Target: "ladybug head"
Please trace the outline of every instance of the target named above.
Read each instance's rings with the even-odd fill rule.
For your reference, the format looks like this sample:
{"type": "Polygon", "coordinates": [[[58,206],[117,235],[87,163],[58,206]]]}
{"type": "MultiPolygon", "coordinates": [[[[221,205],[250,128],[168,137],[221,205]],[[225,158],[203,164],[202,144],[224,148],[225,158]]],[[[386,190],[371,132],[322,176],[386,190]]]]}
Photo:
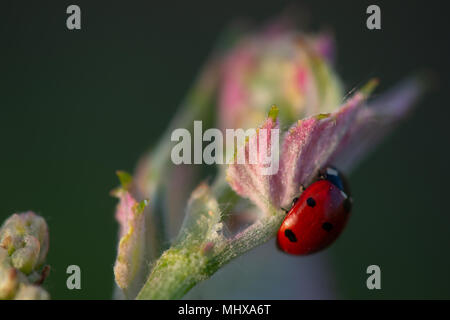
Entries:
{"type": "Polygon", "coordinates": [[[348,196],[350,196],[350,192],[347,181],[340,171],[338,170],[334,167],[330,166],[326,166],[321,170],[319,172],[319,179],[327,180],[333,184],[341,190],[348,196]]]}

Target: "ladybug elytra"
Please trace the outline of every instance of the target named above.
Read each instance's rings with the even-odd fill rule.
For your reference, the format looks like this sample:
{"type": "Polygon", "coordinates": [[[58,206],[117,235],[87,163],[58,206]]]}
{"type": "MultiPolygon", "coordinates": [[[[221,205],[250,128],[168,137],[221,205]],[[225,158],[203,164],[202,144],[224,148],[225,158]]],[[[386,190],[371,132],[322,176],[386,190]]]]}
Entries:
{"type": "Polygon", "coordinates": [[[277,239],[278,248],[290,254],[299,255],[307,255],[321,250],[325,248],[335,241],[345,227],[351,211],[352,202],[346,181],[340,172],[331,166],[325,168],[323,172],[318,174],[320,178],[304,189],[299,198],[294,199],[291,209],[288,212],[278,232],[277,239]]]}

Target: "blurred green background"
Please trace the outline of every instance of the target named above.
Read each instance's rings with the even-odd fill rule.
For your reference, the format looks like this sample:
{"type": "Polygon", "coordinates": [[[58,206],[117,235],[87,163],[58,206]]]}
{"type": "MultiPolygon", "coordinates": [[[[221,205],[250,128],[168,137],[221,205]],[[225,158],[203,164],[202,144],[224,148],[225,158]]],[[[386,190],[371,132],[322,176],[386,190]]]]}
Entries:
{"type": "MultiPolygon", "coordinates": [[[[291,1],[253,1],[243,2],[189,1],[152,4],[146,1],[3,1],[0,6],[0,156],[1,181],[0,222],[14,212],[33,210],[47,218],[51,237],[48,261],[52,268],[46,287],[54,299],[109,299],[112,295],[117,226],[113,217],[115,201],[108,192],[117,185],[115,169],[132,171],[139,156],[155,142],[173,115],[224,27],[235,18],[248,17],[260,23],[282,11],[291,1]],[[70,31],[65,28],[66,9],[69,4],[78,4],[82,11],[82,31],[70,31]],[[82,291],[66,289],[66,267],[75,263],[82,268],[82,291]]],[[[327,1],[317,0],[301,2],[310,11],[311,28],[328,27],[334,30],[337,41],[337,70],[350,90],[375,75],[381,78],[380,93],[414,71],[427,67],[441,75],[437,85],[422,101],[411,118],[400,126],[349,178],[356,202],[350,224],[341,239],[329,250],[338,298],[450,298],[450,218],[447,199],[450,179],[448,141],[448,84],[445,71],[449,67],[448,24],[439,2],[403,2],[373,1],[382,9],[382,31],[369,31],[365,27],[367,1],[327,1]],[[371,264],[379,264],[382,270],[382,291],[367,291],[365,268],[371,264]]]]}

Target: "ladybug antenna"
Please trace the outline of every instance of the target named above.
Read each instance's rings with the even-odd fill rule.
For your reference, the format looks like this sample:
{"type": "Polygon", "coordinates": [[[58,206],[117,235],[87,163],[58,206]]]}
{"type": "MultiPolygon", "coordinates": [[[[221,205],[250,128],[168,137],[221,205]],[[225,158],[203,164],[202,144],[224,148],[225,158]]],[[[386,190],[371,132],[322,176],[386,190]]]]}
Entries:
{"type": "Polygon", "coordinates": [[[290,211],[282,207],[281,208],[286,214],[290,211]]]}

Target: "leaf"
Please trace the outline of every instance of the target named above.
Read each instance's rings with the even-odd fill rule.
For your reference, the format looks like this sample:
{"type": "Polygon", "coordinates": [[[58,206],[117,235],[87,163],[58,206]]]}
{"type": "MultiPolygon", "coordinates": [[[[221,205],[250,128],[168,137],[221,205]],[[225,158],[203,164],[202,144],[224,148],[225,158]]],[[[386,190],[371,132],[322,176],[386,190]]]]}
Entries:
{"type": "MultiPolygon", "coordinates": [[[[321,167],[327,163],[330,157],[337,148],[341,140],[349,130],[358,109],[367,97],[364,93],[358,92],[334,113],[312,116],[300,121],[289,130],[284,139],[279,161],[280,161],[279,169],[274,175],[264,175],[260,173],[263,166],[260,161],[256,164],[230,164],[227,170],[227,180],[235,192],[242,196],[251,199],[265,214],[273,209],[288,205],[299,191],[300,184],[308,184],[321,167]]],[[[278,127],[272,117],[268,117],[260,129],[271,129],[278,127]]],[[[258,136],[250,137],[245,147],[246,157],[252,144],[258,143],[258,136]]],[[[268,143],[268,148],[272,147],[268,143]]]]}
{"type": "Polygon", "coordinates": [[[119,233],[120,237],[118,248],[117,258],[114,267],[114,273],[116,282],[121,289],[123,289],[126,294],[136,288],[142,280],[142,276],[141,271],[144,264],[145,248],[145,216],[143,213],[145,206],[148,204],[146,200],[138,202],[132,197],[128,191],[121,189],[116,192],[116,195],[120,200],[117,206],[116,215],[116,219],[120,225],[120,229],[119,233]]]}
{"type": "Polygon", "coordinates": [[[221,238],[220,232],[222,227],[220,211],[217,201],[212,194],[208,184],[202,183],[194,190],[188,203],[186,216],[182,226],[180,233],[175,242],[175,245],[180,244],[199,245],[207,241],[215,241],[221,238]]]}
{"type": "Polygon", "coordinates": [[[353,124],[351,129],[342,140],[339,146],[333,155],[330,160],[334,165],[342,170],[349,172],[366,156],[375,148],[377,144],[393,130],[396,124],[407,117],[416,103],[422,95],[425,89],[423,77],[416,76],[403,81],[386,93],[361,108],[353,124]]]}
{"type": "Polygon", "coordinates": [[[273,107],[270,111],[268,117],[254,136],[249,137],[243,149],[245,156],[245,163],[240,164],[236,161],[228,166],[226,174],[226,179],[234,191],[240,195],[250,199],[262,209],[265,214],[271,211],[270,203],[274,201],[278,196],[277,191],[280,187],[273,175],[264,174],[267,168],[261,158],[263,151],[266,155],[270,155],[278,158],[278,154],[272,154],[272,129],[278,129],[278,121],[277,119],[278,109],[273,107]],[[267,133],[267,139],[265,144],[260,143],[261,137],[259,133],[264,129],[267,133]],[[251,164],[250,157],[254,153],[249,150],[257,150],[256,160],[256,164],[251,164]]]}
{"type": "Polygon", "coordinates": [[[275,203],[276,206],[288,206],[292,201],[292,199],[298,195],[300,186],[310,184],[321,168],[329,163],[331,157],[340,145],[341,141],[351,129],[355,118],[361,106],[368,97],[361,92],[358,92],[336,111],[326,116],[322,115],[309,117],[300,121],[290,129],[284,138],[280,161],[280,169],[276,177],[278,184],[282,190],[278,190],[281,195],[279,202],[275,203]]]}
{"type": "MultiPolygon", "coordinates": [[[[230,185],[236,193],[251,200],[264,212],[268,212],[273,208],[288,207],[293,198],[297,196],[301,185],[306,186],[310,184],[320,169],[326,165],[333,165],[344,171],[350,169],[393,128],[396,123],[407,115],[414,103],[423,91],[423,85],[419,78],[413,78],[404,82],[386,95],[379,98],[366,107],[366,100],[378,83],[377,79],[372,80],[345,102],[343,106],[331,113],[314,115],[299,121],[285,134],[280,154],[280,163],[278,172],[272,176],[265,176],[260,173],[261,164],[233,164],[228,167],[227,176],[230,185]]],[[[275,128],[273,120],[270,116],[261,128],[275,128]]],[[[251,138],[245,146],[246,154],[249,148],[256,138],[251,138]]]]}
{"type": "Polygon", "coordinates": [[[128,173],[127,172],[118,170],[116,173],[118,177],[120,182],[123,189],[128,190],[131,185],[132,181],[132,176],[128,173]]]}

